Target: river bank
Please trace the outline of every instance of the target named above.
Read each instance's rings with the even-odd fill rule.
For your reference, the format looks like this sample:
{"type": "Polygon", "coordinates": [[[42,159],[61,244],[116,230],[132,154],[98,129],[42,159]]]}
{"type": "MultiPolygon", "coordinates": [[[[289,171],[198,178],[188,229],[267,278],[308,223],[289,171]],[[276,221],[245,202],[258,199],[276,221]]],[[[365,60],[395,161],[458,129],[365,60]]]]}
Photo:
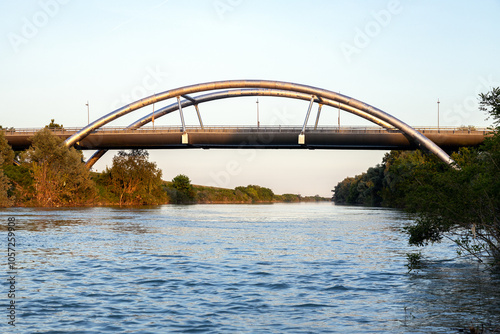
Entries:
{"type": "Polygon", "coordinates": [[[140,199],[134,202],[120,203],[119,197],[112,193],[105,187],[98,187],[98,191],[94,198],[85,202],[69,202],[64,205],[59,204],[41,205],[33,200],[24,202],[22,201],[16,202],[11,207],[37,208],[64,207],[68,208],[73,207],[110,207],[115,206],[134,207],[177,204],[262,204],[285,203],[324,202],[331,202],[330,198],[322,197],[318,195],[312,196],[303,196],[299,194],[285,194],[279,195],[274,193],[271,189],[254,185],[249,185],[245,187],[237,187],[233,189],[196,185],[191,185],[192,189],[192,198],[185,199],[185,198],[180,199],[179,190],[174,187],[172,182],[164,181],[162,194],[156,196],[145,202],[140,199]]]}

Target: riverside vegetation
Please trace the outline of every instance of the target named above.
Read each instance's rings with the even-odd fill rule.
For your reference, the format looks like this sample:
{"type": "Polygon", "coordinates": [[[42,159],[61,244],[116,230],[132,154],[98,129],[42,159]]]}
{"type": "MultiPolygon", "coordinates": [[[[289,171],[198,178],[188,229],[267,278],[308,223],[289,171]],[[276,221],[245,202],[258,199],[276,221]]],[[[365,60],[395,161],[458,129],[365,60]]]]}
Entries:
{"type": "Polygon", "coordinates": [[[275,195],[271,189],[254,185],[229,189],[192,185],[190,179],[184,175],[178,175],[170,182],[162,181],[162,172],[154,162],[150,162],[148,152],[144,150],[120,151],[113,157],[112,166],[99,173],[89,171],[85,166],[82,153],[76,149],[66,147],[59,138],[53,135],[49,128],[63,127],[52,120],[48,126],[38,132],[32,139],[32,146],[24,152],[13,152],[0,128],[0,207],[17,206],[38,206],[47,207],[70,206],[115,205],[154,205],[172,203],[178,204],[193,203],[254,203],[320,201],[330,199],[317,196],[307,197],[291,194],[275,195]],[[20,166],[13,163],[15,159],[20,162],[20,166]]]}
{"type": "MultiPolygon", "coordinates": [[[[486,260],[493,267],[500,268],[500,88],[493,88],[489,93],[479,95],[480,109],[486,112],[493,121],[492,136],[487,138],[480,148],[462,148],[451,155],[459,168],[453,168],[440,161],[433,155],[420,151],[392,151],[386,154],[381,164],[370,168],[363,174],[347,178],[336,184],[332,200],[336,203],[403,208],[416,217],[415,223],[406,228],[411,245],[424,246],[448,238],[452,239],[458,247],[459,254],[469,254],[481,261],[486,260]]],[[[418,263],[420,253],[408,255],[410,264],[418,263]]]]}

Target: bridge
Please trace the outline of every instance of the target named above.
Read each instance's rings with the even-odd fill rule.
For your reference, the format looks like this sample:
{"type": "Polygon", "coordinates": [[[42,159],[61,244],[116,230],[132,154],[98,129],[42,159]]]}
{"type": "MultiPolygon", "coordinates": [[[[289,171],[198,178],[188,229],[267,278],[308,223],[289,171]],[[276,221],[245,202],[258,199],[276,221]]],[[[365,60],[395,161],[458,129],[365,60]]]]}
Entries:
{"type": "MultiPolygon", "coordinates": [[[[206,149],[215,148],[227,149],[246,148],[273,149],[352,149],[375,150],[412,150],[418,148],[417,144],[411,141],[399,129],[387,129],[372,127],[324,127],[306,128],[307,143],[299,144],[297,136],[301,133],[302,127],[284,126],[264,126],[254,127],[250,126],[228,127],[186,127],[183,132],[181,127],[163,127],[134,129],[118,127],[104,127],[94,131],[82,140],[76,143],[75,147],[82,150],[139,149],[175,149],[198,148],[206,149]],[[183,142],[183,135],[188,134],[187,141],[183,142]]],[[[441,128],[415,128],[447,152],[456,151],[459,147],[468,146],[479,146],[489,133],[489,129],[441,128]]],[[[5,132],[5,137],[14,150],[23,150],[30,147],[30,139],[39,129],[15,129],[5,132]]],[[[51,129],[52,133],[65,141],[79,131],[78,127],[65,129],[51,129]]]]}
{"type": "MultiPolygon", "coordinates": [[[[86,162],[89,168],[110,149],[150,148],[249,148],[304,149],[407,149],[422,148],[431,152],[444,162],[454,165],[454,161],[450,157],[447,152],[462,146],[478,146],[488,134],[486,130],[434,129],[416,129],[393,116],[375,107],[345,95],[328,90],[300,84],[286,82],[262,80],[229,80],[197,84],[168,90],[139,100],[117,109],[93,122],[81,129],[67,129],[55,130],[55,134],[64,139],[67,146],[74,146],[81,149],[95,149],[99,150],[86,162]],[[201,103],[243,96],[268,96],[309,101],[303,127],[280,126],[276,127],[206,127],[203,123],[199,107],[201,103]],[[358,128],[318,127],[322,106],[328,106],[354,114],[379,126],[380,128],[358,128]],[[153,104],[153,112],[139,119],[125,128],[108,128],[107,124],[125,115],[153,104]],[[182,127],[170,127],[154,128],[154,120],[175,111],[179,112],[182,127]],[[194,105],[199,121],[199,127],[187,127],[184,120],[183,109],[194,105]],[[315,127],[307,125],[314,103],[318,104],[315,127]],[[155,111],[154,104],[173,99],[177,101],[155,111]],[[191,96],[200,92],[209,92],[203,95],[191,96]],[[142,128],[149,123],[153,123],[153,127],[142,128]]],[[[7,139],[15,149],[26,148],[34,131],[17,129],[14,133],[7,133],[7,139]]]]}

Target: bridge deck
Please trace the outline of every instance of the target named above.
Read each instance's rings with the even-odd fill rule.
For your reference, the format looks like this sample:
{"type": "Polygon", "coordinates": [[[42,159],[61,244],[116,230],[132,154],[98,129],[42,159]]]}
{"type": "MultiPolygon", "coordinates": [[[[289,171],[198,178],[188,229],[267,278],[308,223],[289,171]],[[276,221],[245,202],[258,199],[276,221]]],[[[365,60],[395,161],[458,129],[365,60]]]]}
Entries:
{"type": "MultiPolygon", "coordinates": [[[[305,145],[298,145],[298,136],[301,131],[301,127],[280,126],[268,126],[254,127],[248,126],[226,127],[187,127],[188,144],[182,144],[182,127],[161,127],[146,127],[134,130],[120,127],[104,127],[93,132],[86,138],[75,145],[80,149],[130,149],[134,148],[155,149],[198,148],[258,148],[309,149],[373,149],[378,150],[401,149],[414,149],[418,147],[415,143],[410,142],[400,130],[368,127],[320,127],[316,129],[307,126],[305,133],[305,145]]],[[[441,128],[416,128],[423,134],[445,150],[451,151],[463,146],[479,146],[491,132],[487,129],[441,128]]],[[[22,150],[28,148],[30,144],[30,138],[40,129],[15,129],[5,131],[6,138],[14,150],[22,150]]],[[[65,129],[52,129],[53,133],[64,140],[80,129],[67,128],[65,129]]]]}

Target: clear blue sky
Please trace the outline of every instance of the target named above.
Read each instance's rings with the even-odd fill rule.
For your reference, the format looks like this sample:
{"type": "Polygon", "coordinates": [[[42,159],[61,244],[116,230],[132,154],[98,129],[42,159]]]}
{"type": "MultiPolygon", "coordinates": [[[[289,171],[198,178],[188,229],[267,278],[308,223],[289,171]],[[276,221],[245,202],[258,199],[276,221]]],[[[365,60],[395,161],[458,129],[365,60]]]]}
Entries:
{"type": "MultiPolygon", "coordinates": [[[[126,1],[41,0],[37,1],[0,1],[0,78],[1,126],[42,127],[53,119],[67,127],[80,127],[87,124],[86,101],[90,101],[91,121],[137,98],[189,84],[226,79],[263,79],[296,82],[341,92],[375,106],[414,126],[437,126],[437,98],[441,100],[441,126],[489,125],[483,113],[477,110],[477,94],[500,84],[499,54],[500,0],[467,1],[447,0],[344,1],[194,0],[190,1],[170,0],[126,1]]],[[[330,195],[330,190],[346,176],[353,176],[380,162],[385,151],[255,151],[181,150],[175,151],[150,151],[150,158],[161,167],[167,181],[180,173],[188,175],[194,183],[234,187],[239,185],[256,184],[272,188],[276,193],[291,193],[330,195]],[[228,164],[239,166],[233,176],[227,173],[228,164]]],[[[255,124],[255,98],[201,105],[201,111],[206,125],[255,124]]],[[[286,115],[286,125],[302,125],[308,102],[292,102],[281,99],[260,99],[261,124],[272,124],[278,115],[286,115]]],[[[325,109],[320,122],[324,125],[337,125],[337,110],[325,109]]],[[[109,125],[127,125],[152,110],[148,109],[131,114],[109,125]]],[[[368,125],[364,120],[342,113],[342,125],[368,125]]],[[[158,119],[157,125],[180,124],[177,114],[158,119]]],[[[108,153],[95,167],[99,170],[110,164],[113,154],[108,153]]],[[[185,110],[188,124],[196,125],[195,111],[185,110]]]]}

